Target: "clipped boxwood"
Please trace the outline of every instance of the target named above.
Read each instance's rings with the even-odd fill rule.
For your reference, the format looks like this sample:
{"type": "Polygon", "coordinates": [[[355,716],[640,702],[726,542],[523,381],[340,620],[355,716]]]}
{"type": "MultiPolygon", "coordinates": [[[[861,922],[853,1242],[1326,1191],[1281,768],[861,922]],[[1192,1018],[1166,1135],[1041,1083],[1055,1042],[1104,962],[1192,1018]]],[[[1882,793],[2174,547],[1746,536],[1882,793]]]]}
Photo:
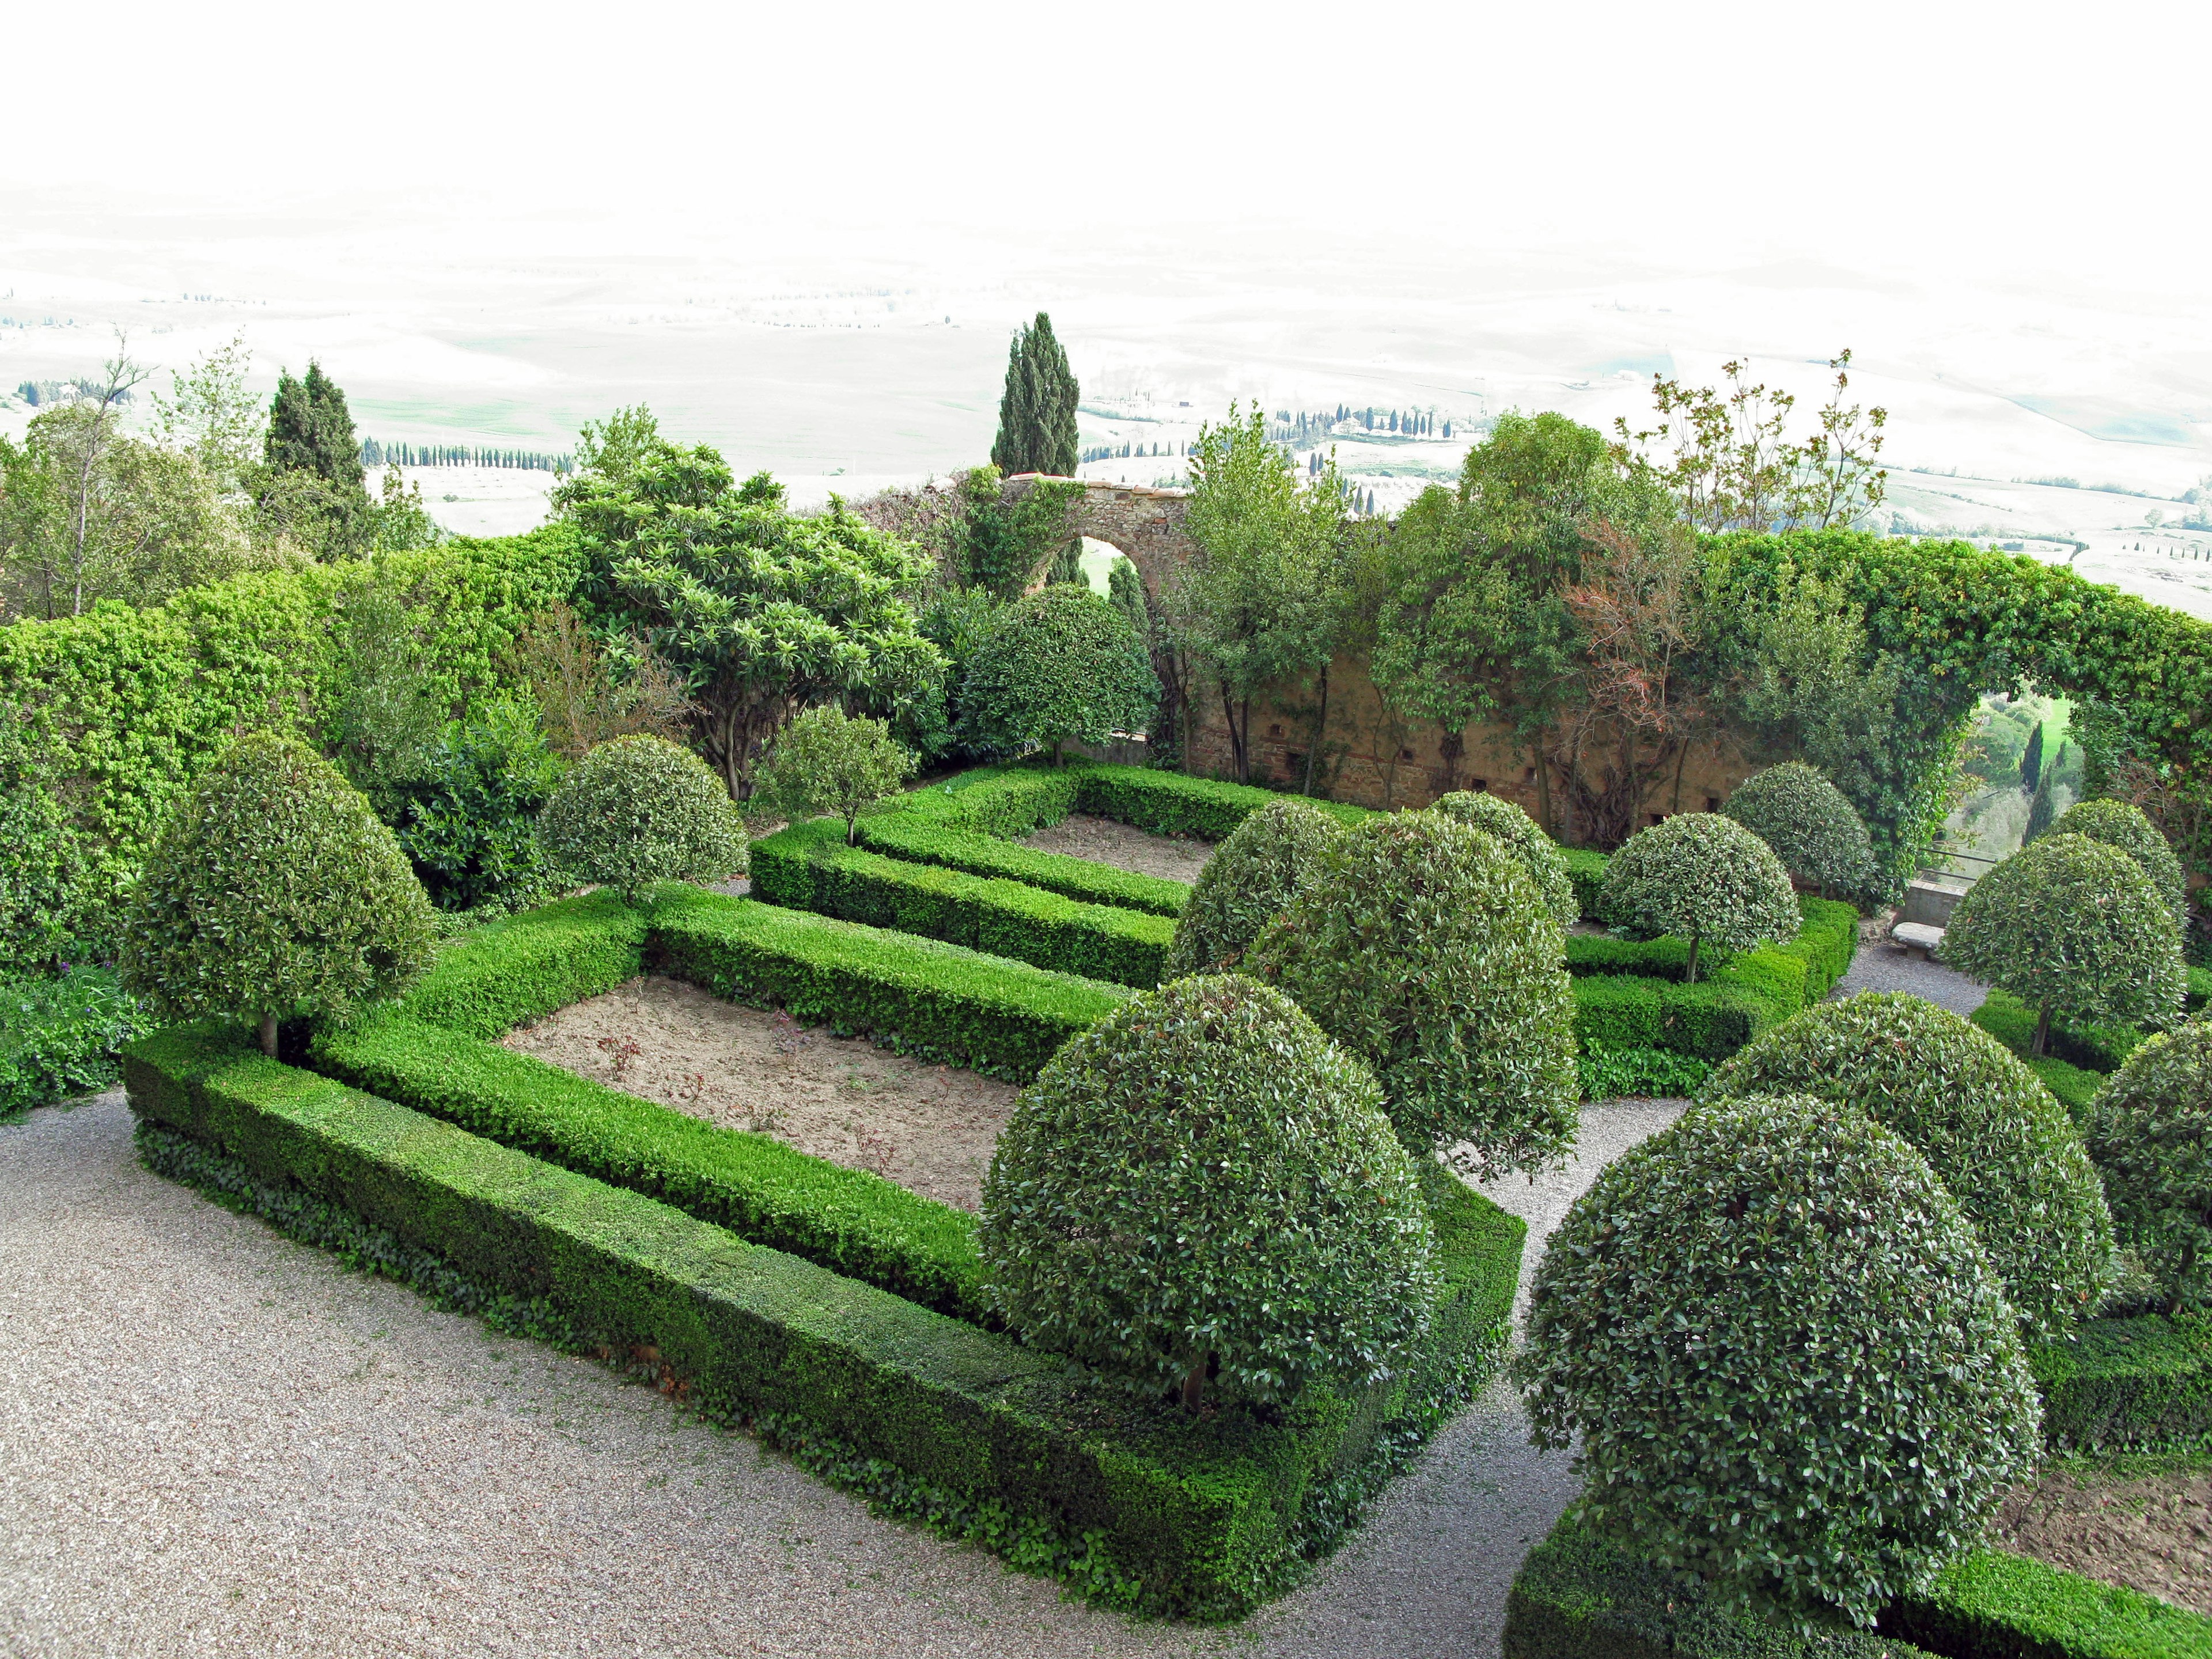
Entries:
{"type": "Polygon", "coordinates": [[[585,756],[556,788],[539,817],[540,837],[555,856],[584,879],[613,887],[634,903],[653,885],[668,880],[718,880],[745,872],[746,843],[743,823],[721,781],[696,754],[664,738],[635,734],[600,744],[585,756]]]}
{"type": "Polygon", "coordinates": [[[1521,862],[1495,839],[1447,816],[1419,811],[1368,821],[1346,836],[1323,872],[1255,942],[1246,960],[1252,974],[1285,990],[1334,1039],[1374,1066],[1400,1135],[1416,1152],[1442,1152],[1461,1167],[1486,1176],[1553,1165],[1573,1140],[1579,1095],[1573,1052],[1574,991],[1561,964],[1565,935],[1521,862]]]}
{"type": "Polygon", "coordinates": [[[1547,908],[1563,927],[1571,927],[1582,916],[1582,903],[1561,850],[1521,808],[1503,798],[1484,792],[1459,791],[1444,794],[1428,809],[1457,818],[1500,840],[1523,864],[1542,893],[1547,908]]]}
{"type": "Polygon", "coordinates": [[[1765,841],[1793,877],[1818,890],[1824,899],[1834,892],[1856,893],[1866,890],[1877,880],[1876,861],[1865,825],[1849,801],[1820,770],[1801,762],[1774,766],[1749,778],[1729,795],[1723,811],[1765,841]]]}
{"type": "Polygon", "coordinates": [[[2149,878],[2179,928],[2185,931],[2189,921],[2185,878],[2179,860],[2165,836],[2138,806],[2115,799],[2094,799],[2081,801],[2071,807],[2051,826],[2051,834],[2077,834],[2121,850],[2136,861],[2149,878]]]}
{"type": "Polygon", "coordinates": [[[1824,1611],[1863,1624],[1972,1546],[1984,1523],[2039,1455],[2039,1405],[2012,1310],[1970,1225],[1918,1152],[1866,1116],[1803,1097],[1752,1096],[1704,1104],[1605,1169],[1554,1231],[1534,1280],[1523,1352],[1515,1363],[1538,1445],[1580,1448],[1585,1524],[1650,1560],[1703,1577],[1723,1603],[1766,1602],[1802,1620],[1824,1611]]]}
{"type": "Polygon", "coordinates": [[[2135,1254],[2156,1285],[2168,1311],[2212,1310],[2212,1022],[2201,1017],[2169,1033],[2154,1036],[2136,1048],[2091,1104],[2085,1126],[2089,1153],[2100,1172],[2121,1245],[2135,1254]]]}
{"type": "Polygon", "coordinates": [[[977,1239],[994,1300],[1009,1324],[1035,1346],[1069,1353],[1149,1396],[1179,1389],[1184,1405],[1196,1407],[1208,1386],[1226,1397],[1279,1405],[1320,1381],[1354,1393],[1382,1381],[1407,1362],[1437,1290],[1431,1224],[1413,1163],[1392,1133],[1374,1079],[1280,993],[1238,975],[1190,976],[1132,1000],[1061,1049],[1019,1097],[985,1179],[977,1239]]]}
{"type": "Polygon", "coordinates": [[[1700,946],[1735,952],[1795,936],[1802,919],[1786,870],[1764,842],[1733,820],[1716,813],[1678,813],[1632,836],[1608,860],[1603,900],[1607,915],[1616,923],[1654,934],[1677,934],[1690,942],[1685,978],[1695,981],[1700,946]]]}
{"type": "Polygon", "coordinates": [[[1303,885],[1314,879],[1344,830],[1338,823],[1301,799],[1281,797],[1247,817],[1219,846],[1202,871],[1176,926],[1164,976],[1172,978],[1233,965],[1270,920],[1285,910],[1303,885]]]}
{"type": "Polygon", "coordinates": [[[1603,891],[1609,860],[1606,854],[1592,848],[1561,848],[1562,860],[1577,894],[1582,920],[1593,922],[1604,920],[1603,891]]]}
{"type": "Polygon", "coordinates": [[[2203,1447],[2212,1437],[2212,1315],[2195,1313],[2172,1316],[2148,1313],[2085,1321],[2066,1341],[2037,1345],[2029,1358],[2043,1401],[2045,1443],[2056,1451],[2160,1452],[2203,1447]]]}
{"type": "Polygon", "coordinates": [[[1899,1134],[1924,1157],[1974,1226],[2027,1331],[2048,1340],[2065,1337],[2078,1320],[2096,1311],[2112,1282],[2112,1220],[2079,1130],[2033,1073],[1992,1037],[1955,1014],[1908,994],[1866,993],[1810,1008],[1755,1040],[1714,1075],[1701,1099],[1772,1094],[1809,1097],[1862,1112],[1899,1134]]]}
{"type": "Polygon", "coordinates": [[[1191,894],[1189,884],[1119,869],[1085,859],[1031,848],[1007,840],[944,827],[916,813],[892,811],[861,819],[856,827],[857,842],[870,850],[915,863],[940,866],[981,876],[1012,880],[1095,904],[1112,905],[1170,918],[1179,916],[1191,894]]]}

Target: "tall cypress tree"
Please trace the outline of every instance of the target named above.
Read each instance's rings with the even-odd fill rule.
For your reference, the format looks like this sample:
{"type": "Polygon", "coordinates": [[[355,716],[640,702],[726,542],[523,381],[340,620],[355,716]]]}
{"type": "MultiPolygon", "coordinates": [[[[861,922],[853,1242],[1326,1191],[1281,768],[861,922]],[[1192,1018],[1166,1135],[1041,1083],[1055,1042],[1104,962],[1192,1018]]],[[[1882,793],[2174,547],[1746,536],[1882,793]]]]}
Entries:
{"type": "Polygon", "coordinates": [[[300,380],[283,374],[271,405],[264,457],[271,467],[312,471],[341,489],[362,488],[362,461],[343,392],[320,370],[319,362],[311,359],[307,375],[300,380]]]}
{"type": "Polygon", "coordinates": [[[1012,343],[997,434],[991,453],[992,461],[1006,475],[1029,471],[1072,477],[1078,466],[1077,405],[1079,389],[1046,313],[1039,312],[1033,323],[1019,331],[1012,343]]]}
{"type": "Polygon", "coordinates": [[[2024,750],[2020,767],[2020,777],[2023,792],[2032,796],[2039,787],[2044,744],[2044,724],[2039,721],[2034,729],[2024,750]]]}

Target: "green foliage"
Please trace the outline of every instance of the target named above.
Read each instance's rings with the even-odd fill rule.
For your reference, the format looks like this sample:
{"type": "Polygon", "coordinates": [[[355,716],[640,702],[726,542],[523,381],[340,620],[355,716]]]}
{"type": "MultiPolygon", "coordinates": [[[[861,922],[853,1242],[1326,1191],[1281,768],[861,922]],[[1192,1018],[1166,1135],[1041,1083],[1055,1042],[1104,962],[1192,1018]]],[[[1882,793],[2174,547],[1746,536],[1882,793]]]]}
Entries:
{"type": "Polygon", "coordinates": [[[1656,1564],[1711,1580],[1721,1600],[1772,1602],[1797,1618],[1833,1608],[1861,1625],[1969,1548],[2011,1486],[2033,1468],[2039,1449],[2037,1398],[2008,1305],[1969,1225],[1922,1158],[1888,1129],[1804,1097],[1758,1096],[1705,1104],[1609,1165],[1557,1228],[1534,1280],[1525,1350],[1516,1363],[1538,1445],[1580,1448],[1585,1523],[1656,1564]]]}
{"type": "Polygon", "coordinates": [[[1628,1097],[1674,1098],[1692,1097],[1705,1085],[1714,1069],[1710,1062],[1686,1054],[1650,1047],[1617,1047],[1600,1040],[1582,1038],[1578,1029],[1577,1065],[1583,1100],[1589,1101],[1628,1097]]]}
{"type": "Polygon", "coordinates": [[[1789,763],[1759,773],[1737,787],[1726,802],[1723,812],[1766,842],[1790,873],[1826,895],[1869,891],[1877,878],[1872,847],[1863,822],[1844,796],[1819,770],[1799,763],[1789,763]]]}
{"type": "Polygon", "coordinates": [[[957,696],[973,654],[997,623],[1003,603],[988,588],[939,585],[919,614],[916,630],[938,649],[946,665],[941,681],[923,696],[899,700],[890,711],[892,729],[901,741],[933,764],[970,757],[959,737],[961,711],[957,696]]]}
{"type": "Polygon", "coordinates": [[[1077,468],[1079,446],[1077,422],[1079,386],[1046,313],[1040,311],[1031,324],[1019,330],[1012,340],[991,460],[1006,476],[1030,472],[1072,477],[1077,468]]]}
{"type": "Polygon", "coordinates": [[[540,818],[540,832],[550,854],[584,879],[613,886],[633,903],[653,884],[669,880],[715,881],[744,872],[748,864],[743,822],[721,783],[696,756],[665,739],[642,735],[618,738],[588,752],[555,790],[540,818]]]}
{"type": "Polygon", "coordinates": [[[848,842],[855,840],[854,825],[860,813],[896,791],[915,768],[912,756],[892,738],[889,726],[881,720],[851,718],[836,705],[824,705],[802,712],[781,730],[757,780],[752,811],[798,821],[829,814],[842,819],[848,842]]]}
{"type": "Polygon", "coordinates": [[[1637,975],[1593,975],[1572,979],[1573,1030],[1578,1043],[1594,1043],[1613,1048],[1662,1049],[1708,1062],[1723,1060],[1802,1005],[1785,1006],[1741,985],[1709,981],[1693,984],[1669,984],[1637,975]]]}
{"type": "Polygon", "coordinates": [[[214,1018],[260,1022],[264,1048],[273,1054],[277,1021],[310,1016],[347,1017],[357,1003],[401,991],[429,965],[431,908],[391,832],[334,769],[296,739],[260,733],[239,739],[181,805],[148,859],[130,908],[118,965],[122,982],[160,1020],[214,1018]]]}
{"type": "Polygon", "coordinates": [[[2117,1454],[2203,1447],[2212,1437],[2212,1319],[2199,1314],[2169,1318],[2154,1314],[2084,1321],[2068,1341],[2031,1347],[2030,1358],[2044,1401],[2044,1437],[2053,1450],[2117,1454]]]}
{"type": "Polygon", "coordinates": [[[2053,1018],[2045,1035],[2045,1054],[2038,1056],[2034,1046],[2039,1022],[2039,1012],[2002,988],[1992,988],[1971,1018],[1972,1023],[1985,1030],[2043,1076],[2046,1066],[2058,1063],[2088,1075],[2092,1091],[2102,1085],[2102,1077],[2117,1070],[2148,1035],[2133,1025],[2096,1024],[2053,1018]]]}
{"type": "Polygon", "coordinates": [[[2052,834],[2076,834],[2121,849],[2140,866],[2173,916],[2177,928],[2186,930],[2189,916],[2185,878],[2179,860],[2163,834],[2137,806],[2117,799],[2098,799],[2077,802],[2051,825],[2052,834]]]}
{"type": "Polygon", "coordinates": [[[993,1293],[1011,1326],[1034,1346],[1069,1354],[1153,1397],[1179,1384],[1189,1406],[1209,1379],[1224,1396],[1279,1405],[1322,1381],[1353,1391],[1385,1380],[1409,1358],[1437,1290],[1430,1221],[1411,1160],[1392,1134],[1373,1078],[1279,993],[1233,975],[1191,977],[1132,1000],[1060,1051],[1018,1099],[987,1176],[977,1238],[993,1293]]]}
{"type": "Polygon", "coordinates": [[[1568,874],[1574,885],[1583,921],[1595,921],[1601,919],[1603,884],[1609,860],[1607,854],[1593,848],[1561,848],[1561,854],[1568,874]]]}
{"type": "Polygon", "coordinates": [[[358,556],[368,550],[374,510],[364,486],[360,447],[343,392],[312,359],[303,379],[282,374],[269,411],[263,464],[249,480],[264,537],[291,544],[311,556],[327,561],[358,556]]]}
{"type": "Polygon", "coordinates": [[[1000,468],[985,465],[960,476],[960,491],[964,520],[957,542],[955,571],[964,583],[1004,602],[1018,599],[1052,560],[1076,539],[1075,509],[1086,495],[1082,483],[1040,477],[1010,499],[1004,489],[1000,468]]]}
{"type": "Polygon", "coordinates": [[[970,743],[985,750],[1016,756],[1032,747],[1048,748],[1056,758],[1066,741],[1103,742],[1119,731],[1142,732],[1157,706],[1159,686],[1124,614],[1086,588],[1058,584],[1023,598],[1010,608],[972,656],[960,696],[970,743]]]}
{"type": "Polygon", "coordinates": [[[1563,927],[1571,927],[1582,916],[1582,904],[1565,860],[1559,848],[1518,805],[1488,793],[1455,792],[1439,798],[1431,809],[1455,817],[1495,837],[1519,859],[1542,893],[1547,908],[1563,927]]]}
{"type": "Polygon", "coordinates": [[[1323,867],[1328,854],[1345,832],[1340,823],[1299,799],[1286,798],[1273,800],[1246,818],[1213,853],[1191,890],[1177,925],[1164,973],[1166,979],[1214,971],[1234,964],[1261,931],[1323,867]]]}
{"type": "Polygon", "coordinates": [[[82,964],[54,976],[0,981],[0,1122],[30,1109],[112,1086],[118,1078],[116,1054],[143,1024],[132,998],[122,991],[112,970],[82,964]]]}
{"type": "Polygon", "coordinates": [[[2201,1017],[2169,1033],[2154,1036],[2137,1048],[2094,1101],[2085,1127],[2089,1152],[2101,1173],[2120,1243],[2139,1258],[2168,1310],[2212,1310],[2212,1020],[2201,1017]]]}
{"type": "Polygon", "coordinates": [[[1995,866],[1971,888],[1953,913],[1940,953],[1946,963],[2010,992],[2039,1012],[2041,1024],[2032,1051],[2045,1053],[2048,1024],[2055,1015],[2084,1022],[2116,1021],[2163,1024],[2179,1012],[2185,982],[2178,930],[2154,884],[2133,859],[2114,848],[2071,834],[2046,836],[1995,866]]]}
{"type": "Polygon", "coordinates": [[[1287,992],[1333,1039],[1374,1066],[1401,1138],[1419,1155],[1435,1151],[1486,1178],[1510,1170],[1538,1170],[1557,1163],[1574,1137],[1579,1093],[1574,1070],[1571,985],[1561,965],[1564,934],[1523,866],[1500,842],[1446,816],[1425,813],[1375,818],[1351,831],[1331,854],[1328,866],[1255,942],[1247,957],[1248,971],[1287,992]]]}
{"type": "Polygon", "coordinates": [[[538,842],[535,819],[558,783],[563,768],[548,746],[535,711],[518,702],[500,699],[468,721],[451,722],[435,743],[390,778],[384,791],[384,813],[434,904],[448,911],[517,908],[544,894],[553,880],[553,871],[538,842]]]}
{"type": "Polygon", "coordinates": [[[635,979],[643,969],[647,915],[608,889],[556,901],[470,930],[441,946],[434,966],[397,1004],[397,1012],[415,1020],[490,1040],[635,979]]]}
{"type": "Polygon", "coordinates": [[[1716,813],[1680,813],[1638,833],[1611,856],[1602,900],[1612,920],[1653,933],[1676,933],[1691,942],[1686,976],[1694,981],[1699,946],[1708,942],[1722,951],[1746,951],[1765,941],[1790,939],[1802,919],[1786,869],[1765,842],[1731,818],[1716,813]]]}
{"type": "Polygon", "coordinates": [[[1117,869],[1087,860],[1036,850],[998,837],[945,828],[920,814],[902,811],[865,819],[857,826],[859,844],[893,858],[1018,882],[1095,904],[1113,906],[1171,918],[1181,915],[1192,890],[1187,884],[1117,869]]]}
{"type": "Polygon", "coordinates": [[[2039,788],[2041,779],[2045,726],[2039,721],[2034,727],[2025,747],[2018,769],[2021,786],[2024,792],[2032,794],[2039,788]]]}
{"type": "Polygon", "coordinates": [[[1860,1112],[1896,1133],[1923,1156],[1972,1224],[2027,1334],[2046,1340],[2063,1339],[2076,1321],[2098,1310],[2111,1284],[2114,1223],[2079,1130],[2036,1078],[1997,1042],[1957,1015],[1908,994],[1864,993],[1842,1001],[1816,1005],[1758,1038],[1719,1070],[1699,1097],[1705,1100],[1764,1095],[1808,1097],[1860,1112]]]}
{"type": "Polygon", "coordinates": [[[1884,1622],[1901,1637],[1957,1659],[2017,1659],[2024,1654],[2052,1659],[2108,1659],[2108,1656],[2156,1656],[2158,1659],[2212,1659],[2212,1619],[2130,1589],[2088,1578],[2008,1551],[1976,1549],[1945,1570],[1925,1589],[1906,1595],[1884,1622]]]}

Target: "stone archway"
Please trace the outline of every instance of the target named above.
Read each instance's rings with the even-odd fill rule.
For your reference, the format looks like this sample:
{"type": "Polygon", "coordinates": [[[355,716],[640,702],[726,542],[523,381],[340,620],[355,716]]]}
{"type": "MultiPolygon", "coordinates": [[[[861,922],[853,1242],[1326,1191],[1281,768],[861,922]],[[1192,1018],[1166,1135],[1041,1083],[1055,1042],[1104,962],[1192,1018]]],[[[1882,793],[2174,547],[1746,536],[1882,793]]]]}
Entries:
{"type": "MultiPolygon", "coordinates": [[[[1189,497],[1186,492],[1077,479],[1084,487],[1084,498],[1075,506],[1070,527],[1074,533],[1110,544],[1130,558],[1145,581],[1148,599],[1156,600],[1167,573],[1191,559],[1196,550],[1184,527],[1189,497]]],[[[1070,481],[1027,472],[1006,479],[1002,487],[1004,500],[1018,501],[1040,482],[1063,483],[1070,481]]]]}

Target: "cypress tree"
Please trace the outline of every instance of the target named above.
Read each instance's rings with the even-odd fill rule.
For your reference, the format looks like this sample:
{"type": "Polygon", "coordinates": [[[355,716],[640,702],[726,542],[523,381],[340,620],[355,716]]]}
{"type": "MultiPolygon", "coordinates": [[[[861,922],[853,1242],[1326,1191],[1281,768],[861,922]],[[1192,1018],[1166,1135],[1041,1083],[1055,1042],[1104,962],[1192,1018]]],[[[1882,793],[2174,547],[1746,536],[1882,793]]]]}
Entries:
{"type": "Polygon", "coordinates": [[[343,491],[362,489],[362,459],[343,390],[321,372],[319,363],[312,359],[306,376],[300,380],[283,374],[271,404],[264,451],[265,462],[273,468],[312,471],[343,491]]]}
{"type": "Polygon", "coordinates": [[[2023,792],[2033,795],[2039,787],[2045,738],[2043,723],[2039,722],[2026,745],[2020,765],[2020,777],[2023,792]]]}
{"type": "Polygon", "coordinates": [[[1074,474],[1079,456],[1076,418],[1079,388],[1064,352],[1054,335],[1048,314],[1040,311],[1032,324],[1018,332],[1011,345],[997,435],[991,453],[992,461],[1006,475],[1031,471],[1062,476],[1074,474]]]}
{"type": "Polygon", "coordinates": [[[1082,542],[1080,538],[1071,538],[1055,555],[1046,579],[1048,584],[1087,585],[1088,579],[1081,566],[1082,542]]]}

